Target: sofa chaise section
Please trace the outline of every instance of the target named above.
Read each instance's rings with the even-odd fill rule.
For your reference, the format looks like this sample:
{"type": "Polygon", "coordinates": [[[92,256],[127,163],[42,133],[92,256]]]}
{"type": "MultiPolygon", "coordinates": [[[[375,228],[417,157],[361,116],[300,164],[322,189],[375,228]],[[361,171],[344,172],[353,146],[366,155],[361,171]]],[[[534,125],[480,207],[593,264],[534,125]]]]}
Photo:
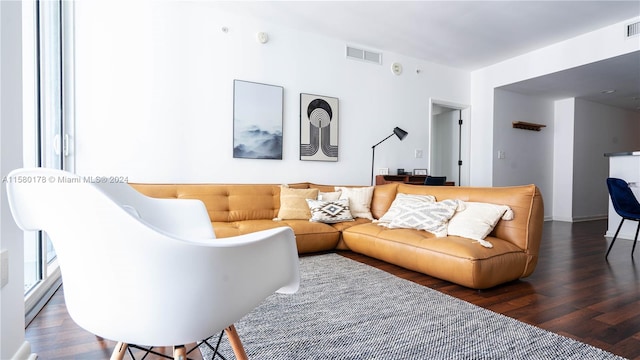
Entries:
{"type": "MultiPolygon", "coordinates": [[[[513,220],[499,222],[486,239],[492,244],[492,248],[483,247],[469,239],[456,236],[436,237],[428,232],[409,229],[388,229],[375,224],[361,225],[344,230],[343,241],[350,250],[406,268],[472,288],[483,289],[528,276],[532,273],[537,263],[544,215],[542,198],[538,188],[532,185],[509,187],[439,187],[399,184],[397,188],[397,193],[434,195],[438,201],[449,199],[456,199],[473,202],[484,202],[510,206],[514,214],[513,220]]],[[[381,201],[372,205],[372,211],[377,219],[389,209],[388,196],[384,200],[373,198],[381,201]]]]}

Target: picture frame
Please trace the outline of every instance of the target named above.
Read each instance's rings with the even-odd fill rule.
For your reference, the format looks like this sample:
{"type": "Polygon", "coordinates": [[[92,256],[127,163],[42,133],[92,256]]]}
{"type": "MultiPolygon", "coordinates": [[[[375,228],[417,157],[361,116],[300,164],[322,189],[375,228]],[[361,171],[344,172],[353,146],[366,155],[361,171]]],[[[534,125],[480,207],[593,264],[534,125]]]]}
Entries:
{"type": "Polygon", "coordinates": [[[315,161],[327,161],[338,162],[338,155],[339,99],[334,97],[302,93],[300,93],[300,160],[315,161]]]}
{"type": "Polygon", "coordinates": [[[413,174],[414,175],[426,175],[424,176],[428,175],[427,170],[428,169],[414,169],[413,174]]]}
{"type": "Polygon", "coordinates": [[[272,159],[282,160],[283,148],[283,87],[235,79],[234,84],[233,127],[233,158],[272,159]]]}

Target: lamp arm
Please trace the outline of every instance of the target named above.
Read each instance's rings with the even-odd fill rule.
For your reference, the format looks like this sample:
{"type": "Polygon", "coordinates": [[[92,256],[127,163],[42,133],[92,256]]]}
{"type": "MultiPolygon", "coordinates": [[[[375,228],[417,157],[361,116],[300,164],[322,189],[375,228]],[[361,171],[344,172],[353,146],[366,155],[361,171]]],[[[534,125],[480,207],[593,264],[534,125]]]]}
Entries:
{"type": "Polygon", "coordinates": [[[379,142],[372,146],[372,150],[374,148],[394,135],[394,133],[391,134],[379,142]]]}

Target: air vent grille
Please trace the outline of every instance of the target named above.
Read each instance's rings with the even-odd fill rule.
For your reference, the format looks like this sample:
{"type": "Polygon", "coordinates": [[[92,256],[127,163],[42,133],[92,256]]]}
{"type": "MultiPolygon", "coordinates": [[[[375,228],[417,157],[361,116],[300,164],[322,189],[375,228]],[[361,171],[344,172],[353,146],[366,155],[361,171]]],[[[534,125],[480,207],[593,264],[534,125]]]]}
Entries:
{"type": "Polygon", "coordinates": [[[382,54],[362,49],[354,48],[356,47],[346,46],[346,54],[347,58],[352,59],[369,62],[371,63],[382,64],[382,54]]]}
{"type": "Polygon", "coordinates": [[[636,23],[628,24],[626,27],[626,36],[629,37],[636,36],[640,34],[640,22],[634,22],[636,23]]]}

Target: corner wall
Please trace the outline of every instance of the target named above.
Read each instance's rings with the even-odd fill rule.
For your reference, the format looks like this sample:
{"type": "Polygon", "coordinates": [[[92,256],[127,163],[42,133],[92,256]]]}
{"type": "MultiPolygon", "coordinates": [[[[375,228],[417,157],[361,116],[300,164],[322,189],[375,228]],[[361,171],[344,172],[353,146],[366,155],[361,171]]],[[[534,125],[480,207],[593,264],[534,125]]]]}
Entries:
{"type": "MultiPolygon", "coordinates": [[[[623,32],[625,25],[639,18],[631,19],[543,48],[531,52],[482,69],[471,72],[472,128],[470,133],[474,134],[471,140],[471,182],[475,185],[491,186],[497,184],[493,169],[495,160],[494,135],[494,90],[498,87],[583,65],[640,50],[640,43],[636,39],[624,39],[623,32]]],[[[523,176],[534,178],[535,174],[524,169],[523,176]]],[[[548,207],[552,199],[544,198],[548,207]]],[[[545,171],[552,173],[551,164],[545,171]]]]}
{"type": "MultiPolygon", "coordinates": [[[[553,101],[503,90],[496,89],[494,94],[493,167],[493,186],[504,186],[534,184],[538,186],[546,203],[553,198],[553,172],[552,172],[554,148],[554,106],[553,101]],[[539,131],[535,131],[512,128],[512,121],[521,121],[546,125],[539,131]],[[504,153],[503,158],[498,158],[498,151],[504,153]]],[[[545,206],[545,219],[552,216],[552,206],[545,206]]]]}
{"type": "Polygon", "coordinates": [[[553,220],[564,221],[569,222],[573,221],[573,203],[574,147],[575,109],[575,98],[569,98],[554,102],[554,145],[553,168],[553,196],[551,205],[552,209],[553,220]]]}
{"type": "Polygon", "coordinates": [[[576,98],[575,105],[573,183],[572,220],[576,221],[608,218],[608,202],[609,196],[605,181],[609,174],[609,158],[604,156],[605,153],[631,151],[640,149],[640,113],[630,111],[576,98]]]}

